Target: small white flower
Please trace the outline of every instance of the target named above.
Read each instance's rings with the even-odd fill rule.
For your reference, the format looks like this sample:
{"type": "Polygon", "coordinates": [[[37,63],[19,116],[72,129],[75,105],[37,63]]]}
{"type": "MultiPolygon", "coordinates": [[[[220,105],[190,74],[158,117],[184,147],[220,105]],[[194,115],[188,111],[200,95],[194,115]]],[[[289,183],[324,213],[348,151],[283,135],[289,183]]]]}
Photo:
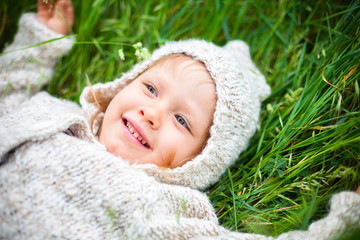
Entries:
{"type": "Polygon", "coordinates": [[[150,53],[148,49],[145,47],[141,47],[143,46],[141,42],[139,42],[137,43],[132,45],[135,50],[135,56],[137,56],[139,62],[139,60],[145,60],[149,58],[150,57],[150,53]]]}
{"type": "Polygon", "coordinates": [[[141,48],[140,53],[140,58],[144,60],[149,58],[150,56],[150,54],[147,48],[143,47],[145,48],[141,48]]]}
{"type": "Polygon", "coordinates": [[[124,61],[125,59],[125,57],[123,49],[119,49],[118,52],[118,54],[121,60],[124,61]]]}
{"type": "Polygon", "coordinates": [[[135,56],[140,57],[140,50],[136,50],[135,52],[135,56]]]}
{"type": "Polygon", "coordinates": [[[137,43],[132,46],[136,49],[140,49],[142,47],[142,43],[140,42],[137,43]]]}

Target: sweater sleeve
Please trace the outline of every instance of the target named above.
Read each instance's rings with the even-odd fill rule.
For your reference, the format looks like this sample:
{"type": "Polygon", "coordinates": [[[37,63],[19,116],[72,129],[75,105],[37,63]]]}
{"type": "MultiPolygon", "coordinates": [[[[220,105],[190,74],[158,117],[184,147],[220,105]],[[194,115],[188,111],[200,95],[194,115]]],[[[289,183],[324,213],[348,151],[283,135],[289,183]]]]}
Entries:
{"type": "Polygon", "coordinates": [[[74,37],[62,38],[64,36],[53,31],[39,21],[35,13],[27,13],[22,15],[20,20],[18,30],[13,42],[5,48],[3,53],[0,57],[0,117],[13,109],[28,98],[31,95],[37,92],[45,84],[50,80],[53,75],[53,69],[57,59],[67,53],[71,48],[74,41],[74,37]],[[44,42],[59,38],[61,39],[56,40],[45,43],[44,42]]]}

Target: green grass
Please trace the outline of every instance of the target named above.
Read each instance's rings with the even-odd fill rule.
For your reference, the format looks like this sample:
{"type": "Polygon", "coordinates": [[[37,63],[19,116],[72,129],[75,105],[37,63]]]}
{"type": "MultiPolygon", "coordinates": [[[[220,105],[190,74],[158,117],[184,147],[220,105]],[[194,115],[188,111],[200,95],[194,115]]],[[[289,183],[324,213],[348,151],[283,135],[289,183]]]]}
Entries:
{"type": "MultiPolygon", "coordinates": [[[[167,41],[191,38],[203,38],[221,45],[232,39],[243,39],[250,45],[253,59],[264,74],[272,88],[272,94],[263,104],[261,116],[261,128],[252,140],[249,147],[216,185],[209,189],[209,195],[222,225],[231,230],[261,233],[274,236],[291,229],[306,229],[310,223],[326,214],[331,194],[344,190],[354,190],[360,184],[360,123],[359,106],[360,52],[360,1],[271,1],[154,1],[83,0],[75,2],[76,20],[74,30],[78,42],[69,54],[58,63],[54,78],[46,88],[52,95],[76,101],[86,83],[86,73],[92,83],[110,81],[127,71],[136,61],[133,48],[120,44],[142,42],[150,51],[167,41]],[[122,46],[127,59],[122,63],[117,53],[122,46]]],[[[12,39],[21,12],[36,9],[36,1],[26,1],[16,2],[8,0],[0,4],[2,15],[0,33],[0,48],[12,39]]]]}

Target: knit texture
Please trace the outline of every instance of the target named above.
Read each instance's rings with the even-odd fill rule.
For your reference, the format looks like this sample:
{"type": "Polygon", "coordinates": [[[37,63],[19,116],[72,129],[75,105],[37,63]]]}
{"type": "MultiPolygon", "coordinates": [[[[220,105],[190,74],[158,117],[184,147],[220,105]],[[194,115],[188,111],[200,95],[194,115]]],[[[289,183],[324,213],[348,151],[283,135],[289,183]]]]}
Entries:
{"type": "Polygon", "coordinates": [[[64,38],[56,41],[43,44],[37,47],[28,47],[53,39],[64,37],[46,27],[36,19],[36,14],[29,13],[23,15],[19,23],[19,27],[13,43],[4,49],[5,55],[1,56],[0,67],[0,97],[0,116],[13,109],[27,99],[33,94],[39,91],[40,88],[50,80],[53,74],[55,64],[58,58],[68,52],[71,48],[75,38],[64,38]]]}
{"type": "Polygon", "coordinates": [[[121,236],[125,239],[164,239],[179,235],[178,239],[188,239],[195,236],[209,236],[218,234],[221,230],[217,223],[216,217],[209,201],[204,194],[184,187],[180,187],[159,183],[145,173],[132,168],[125,162],[100,148],[80,139],[68,136],[63,133],[58,133],[43,140],[27,142],[17,149],[16,153],[11,155],[7,161],[1,168],[0,180],[1,184],[0,191],[2,198],[0,202],[0,239],[117,239],[121,236]]]}
{"type": "MultiPolygon", "coordinates": [[[[230,232],[219,225],[213,207],[205,194],[186,186],[201,188],[219,176],[214,174],[202,185],[191,185],[186,179],[169,184],[164,180],[129,164],[108,152],[91,133],[87,118],[81,108],[73,103],[54,98],[45,93],[39,93],[31,97],[31,93],[25,92],[30,81],[33,87],[40,85],[43,81],[40,72],[46,72],[51,76],[56,59],[71,48],[72,40],[62,40],[7,54],[0,57],[1,114],[0,121],[0,239],[158,239],[245,239],[262,240],[274,238],[253,234],[230,232]],[[76,136],[70,136],[64,133],[68,128],[76,136]],[[11,87],[9,91],[5,90],[10,80],[11,87]],[[27,60],[36,59],[36,64],[27,60]]],[[[308,231],[295,231],[280,235],[278,239],[333,239],[355,228],[360,228],[360,196],[352,192],[344,192],[333,196],[329,215],[323,219],[312,224],[308,231]]],[[[19,30],[14,43],[4,50],[16,49],[59,36],[38,22],[34,14],[24,14],[20,21],[19,30]]],[[[219,93],[231,94],[231,87],[223,86],[220,91],[217,84],[218,99],[224,98],[223,103],[231,104],[231,99],[219,93]]],[[[211,138],[216,141],[215,130],[222,131],[213,126],[211,138]]],[[[219,116],[217,121],[235,119],[219,116]]],[[[257,89],[261,87],[248,84],[248,89],[257,89]]],[[[220,108],[218,103],[215,115],[223,112],[220,108]]],[[[259,91],[258,98],[265,97],[264,91],[259,91]]],[[[257,120],[258,116],[246,116],[253,119],[254,124],[257,120]]],[[[216,72],[212,70],[212,77],[216,82],[216,72]]],[[[219,145],[218,150],[229,147],[225,145],[219,145]]],[[[217,151],[209,147],[209,155],[217,151]]],[[[199,164],[206,164],[200,160],[193,159],[199,164]]],[[[141,64],[133,69],[141,68],[141,64]]],[[[112,88],[104,89],[104,93],[112,88]]],[[[231,164],[225,161],[220,163],[231,164]]],[[[209,139],[208,146],[212,144],[209,139]]]]}

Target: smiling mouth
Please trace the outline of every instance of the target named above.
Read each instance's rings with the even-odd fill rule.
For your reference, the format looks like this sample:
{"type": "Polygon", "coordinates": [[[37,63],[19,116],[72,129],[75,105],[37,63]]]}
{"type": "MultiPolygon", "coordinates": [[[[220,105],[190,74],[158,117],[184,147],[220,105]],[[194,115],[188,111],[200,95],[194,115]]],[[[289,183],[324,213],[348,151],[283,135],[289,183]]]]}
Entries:
{"type": "Polygon", "coordinates": [[[151,147],[149,145],[135,129],[131,123],[125,119],[124,118],[124,123],[126,127],[127,127],[134,137],[138,139],[138,140],[144,147],[149,148],[151,147]]]}

